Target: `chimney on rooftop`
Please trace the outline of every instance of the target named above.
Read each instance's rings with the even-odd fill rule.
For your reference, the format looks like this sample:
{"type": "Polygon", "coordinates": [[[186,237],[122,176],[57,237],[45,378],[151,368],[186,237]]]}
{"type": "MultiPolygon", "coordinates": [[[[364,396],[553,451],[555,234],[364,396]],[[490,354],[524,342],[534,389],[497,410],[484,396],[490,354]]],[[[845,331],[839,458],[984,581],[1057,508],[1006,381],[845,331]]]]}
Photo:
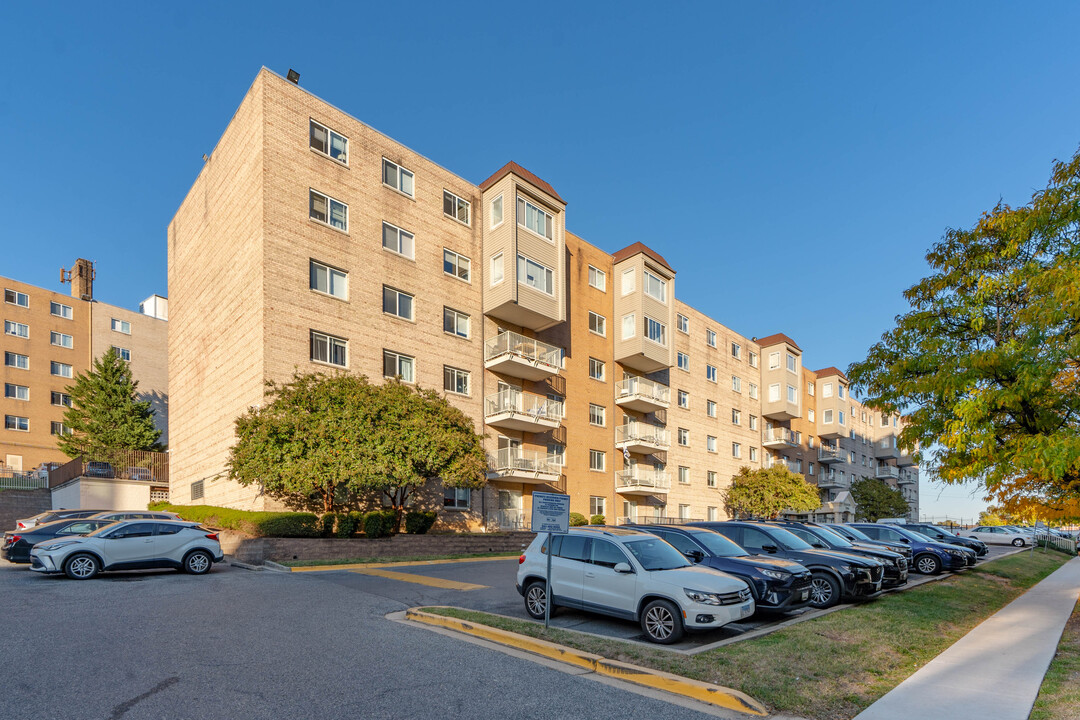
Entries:
{"type": "Polygon", "coordinates": [[[86,301],[93,301],[93,283],[95,275],[94,263],[79,257],[70,271],[61,269],[61,282],[71,282],[71,296],[86,301]]]}

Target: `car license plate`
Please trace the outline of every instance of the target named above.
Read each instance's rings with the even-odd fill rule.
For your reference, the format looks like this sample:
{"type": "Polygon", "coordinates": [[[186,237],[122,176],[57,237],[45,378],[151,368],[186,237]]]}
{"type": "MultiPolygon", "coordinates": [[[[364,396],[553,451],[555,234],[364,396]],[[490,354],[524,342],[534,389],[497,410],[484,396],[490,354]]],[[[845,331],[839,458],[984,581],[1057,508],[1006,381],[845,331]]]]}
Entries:
{"type": "Polygon", "coordinates": [[[750,615],[753,611],[752,603],[748,602],[742,606],[741,612],[743,616],[750,615]]]}
{"type": "Polygon", "coordinates": [[[807,600],[809,597],[809,590],[803,590],[801,594],[801,600],[807,600]]]}

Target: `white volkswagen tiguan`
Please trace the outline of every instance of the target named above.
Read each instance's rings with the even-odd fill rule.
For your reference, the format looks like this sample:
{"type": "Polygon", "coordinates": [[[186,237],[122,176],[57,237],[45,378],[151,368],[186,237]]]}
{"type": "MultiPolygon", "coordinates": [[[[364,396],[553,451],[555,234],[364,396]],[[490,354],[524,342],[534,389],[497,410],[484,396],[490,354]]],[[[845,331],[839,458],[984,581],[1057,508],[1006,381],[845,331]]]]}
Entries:
{"type": "MultiPolygon", "coordinates": [[[[676,643],[686,630],[715,629],[753,614],[755,607],[749,587],[742,580],[714,569],[690,564],[678,550],[654,535],[636,530],[606,527],[579,527],[552,538],[552,610],[560,606],[585,610],[639,622],[645,634],[651,641],[664,644],[676,643]]],[[[517,590],[524,598],[526,610],[532,618],[543,619],[548,595],[546,587],[547,534],[539,534],[519,559],[517,590]]]]}

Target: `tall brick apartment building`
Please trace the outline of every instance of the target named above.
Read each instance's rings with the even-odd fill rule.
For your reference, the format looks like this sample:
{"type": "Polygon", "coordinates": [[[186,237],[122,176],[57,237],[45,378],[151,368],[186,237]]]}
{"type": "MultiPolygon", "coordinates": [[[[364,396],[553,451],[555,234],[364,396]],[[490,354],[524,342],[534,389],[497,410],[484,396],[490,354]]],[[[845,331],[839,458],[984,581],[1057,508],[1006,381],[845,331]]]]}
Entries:
{"type": "Polygon", "coordinates": [[[155,412],[155,424],[162,432],[161,443],[168,443],[167,300],[155,294],[143,302],[138,312],[94,300],[94,265],[85,259],[78,259],[70,272],[71,290],[69,295],[0,277],[4,292],[3,314],[4,332],[0,339],[5,364],[0,369],[5,391],[0,401],[5,424],[0,435],[0,469],[10,472],[27,472],[46,463],[64,463],[68,458],[56,447],[56,436],[66,431],[62,419],[70,400],[65,389],[73,383],[76,375],[89,369],[93,361],[114,346],[129,362],[142,399],[150,401],[155,412]]]}
{"type": "Polygon", "coordinates": [[[740,467],[785,462],[821,487],[823,516],[842,517],[852,509],[846,491],[852,478],[877,475],[903,488],[917,514],[917,471],[895,447],[898,420],[864,408],[847,395],[847,379],[833,367],[815,373],[803,368],[799,347],[785,335],[748,339],[675,299],[676,271],[657,251],[639,243],[609,254],[566,230],[566,202],[553,187],[512,161],[477,186],[447,170],[264,68],[257,77],[169,226],[171,496],[173,500],[259,509],[274,505],[255,488],[244,488],[224,477],[235,417],[263,401],[266,380],[286,381],[296,371],[347,371],[439,388],[488,435],[489,483],[485,491],[444,491],[442,505],[471,527],[510,528],[527,525],[532,490],[568,492],[572,511],[605,515],[609,522],[658,517],[723,518],[720,493],[740,467]]]}

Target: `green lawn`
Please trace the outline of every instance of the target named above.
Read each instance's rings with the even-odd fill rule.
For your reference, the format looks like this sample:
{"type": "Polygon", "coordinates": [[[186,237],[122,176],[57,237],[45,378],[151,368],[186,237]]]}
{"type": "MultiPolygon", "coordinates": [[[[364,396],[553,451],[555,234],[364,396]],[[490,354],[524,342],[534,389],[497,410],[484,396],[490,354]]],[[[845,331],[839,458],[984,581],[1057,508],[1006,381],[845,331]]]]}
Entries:
{"type": "Polygon", "coordinates": [[[1065,718],[1080,718],[1080,604],[1078,604],[1066,626],[1055,656],[1044,679],[1040,692],[1029,720],[1061,720],[1065,718]]]}
{"type": "Polygon", "coordinates": [[[310,560],[282,561],[277,564],[290,567],[302,567],[332,565],[359,564],[402,562],[416,562],[436,560],[448,560],[474,558],[502,558],[517,557],[519,553],[494,552],[490,553],[452,554],[393,557],[339,559],[331,560],[310,560]]]}
{"type": "Polygon", "coordinates": [[[822,720],[852,717],[891,689],[978,624],[1060,566],[1069,557],[1059,552],[1016,554],[975,567],[944,580],[886,596],[760,637],[691,656],[555,629],[545,632],[541,624],[455,609],[429,610],[545,639],[591,653],[741,690],[776,711],[822,720]]]}

